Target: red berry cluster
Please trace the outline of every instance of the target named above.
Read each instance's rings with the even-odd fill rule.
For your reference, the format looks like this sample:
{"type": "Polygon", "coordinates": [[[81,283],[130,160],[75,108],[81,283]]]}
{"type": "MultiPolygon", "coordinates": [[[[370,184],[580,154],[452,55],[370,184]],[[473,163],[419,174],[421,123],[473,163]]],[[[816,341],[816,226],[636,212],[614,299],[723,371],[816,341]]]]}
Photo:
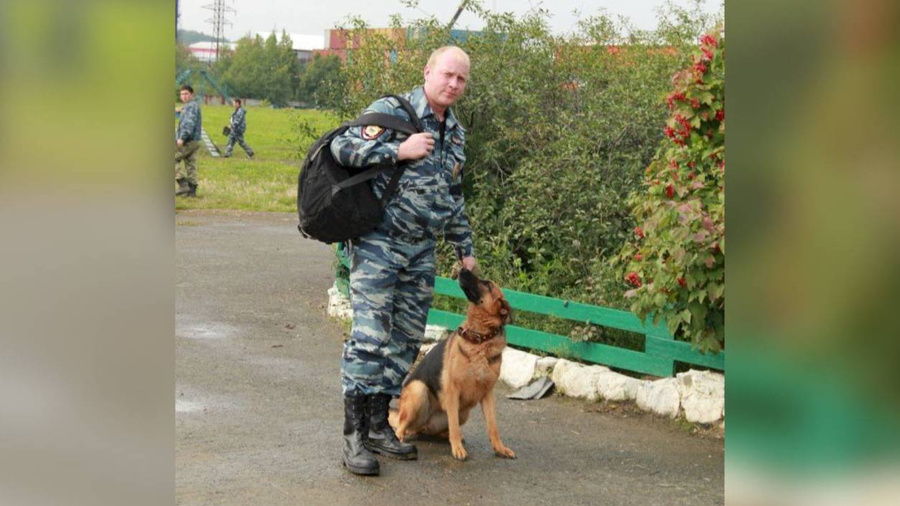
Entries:
{"type": "Polygon", "coordinates": [[[673,109],[675,105],[674,101],[682,101],[686,100],[685,94],[681,92],[677,92],[671,94],[667,96],[667,102],[669,109],[673,109]]]}
{"type": "Polygon", "coordinates": [[[626,281],[630,284],[635,287],[641,287],[642,283],[637,273],[635,272],[629,272],[626,276],[626,281]]]}
{"type": "Polygon", "coordinates": [[[665,191],[666,196],[670,199],[674,197],[675,192],[674,185],[670,183],[666,186],[665,191]]]}
{"type": "Polygon", "coordinates": [[[678,284],[682,287],[686,287],[686,282],[684,278],[682,277],[678,277],[677,280],[678,284]]]}
{"type": "Polygon", "coordinates": [[[635,227],[634,232],[639,238],[644,238],[644,233],[641,227],[640,226],[636,226],[638,227],[635,227]]]}
{"type": "Polygon", "coordinates": [[[724,109],[721,109],[716,111],[715,120],[720,122],[724,120],[725,118],[725,114],[724,109]]]}
{"type": "Polygon", "coordinates": [[[697,72],[696,83],[702,85],[703,83],[702,77],[706,72],[708,68],[705,62],[709,62],[712,60],[713,56],[712,48],[716,48],[718,41],[712,34],[706,34],[701,37],[701,50],[702,54],[692,68],[697,72]]]}
{"type": "Polygon", "coordinates": [[[689,121],[683,116],[677,113],[674,118],[678,125],[678,130],[674,129],[668,126],[664,127],[664,134],[674,142],[680,146],[684,146],[686,141],[690,135],[691,126],[689,121]]]}

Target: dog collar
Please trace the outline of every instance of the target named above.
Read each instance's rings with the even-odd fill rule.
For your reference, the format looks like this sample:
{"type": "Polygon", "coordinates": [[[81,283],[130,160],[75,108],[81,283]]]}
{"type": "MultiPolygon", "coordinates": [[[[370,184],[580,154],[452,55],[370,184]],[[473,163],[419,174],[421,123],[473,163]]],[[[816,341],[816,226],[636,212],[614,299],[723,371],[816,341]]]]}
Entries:
{"type": "Polygon", "coordinates": [[[471,343],[476,344],[481,344],[496,337],[503,328],[497,328],[486,334],[483,334],[470,329],[466,329],[460,326],[457,330],[457,332],[462,338],[471,343]]]}

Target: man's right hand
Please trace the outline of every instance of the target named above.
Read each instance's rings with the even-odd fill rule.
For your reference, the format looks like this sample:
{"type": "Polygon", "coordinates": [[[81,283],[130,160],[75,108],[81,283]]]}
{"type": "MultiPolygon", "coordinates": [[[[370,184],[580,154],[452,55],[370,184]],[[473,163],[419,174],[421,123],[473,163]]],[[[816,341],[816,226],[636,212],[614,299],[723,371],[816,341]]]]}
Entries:
{"type": "Polygon", "coordinates": [[[405,141],[400,144],[398,151],[398,160],[417,160],[426,157],[433,151],[435,142],[431,133],[424,132],[414,134],[408,137],[405,141]]]}

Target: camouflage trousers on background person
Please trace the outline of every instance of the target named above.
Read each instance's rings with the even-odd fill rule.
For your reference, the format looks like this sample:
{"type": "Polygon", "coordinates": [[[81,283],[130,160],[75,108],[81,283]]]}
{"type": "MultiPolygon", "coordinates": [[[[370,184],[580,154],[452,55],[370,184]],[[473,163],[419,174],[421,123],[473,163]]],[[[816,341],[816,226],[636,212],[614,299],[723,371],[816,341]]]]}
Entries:
{"type": "Polygon", "coordinates": [[[417,357],[422,344],[428,311],[432,303],[435,274],[435,240],[428,239],[417,242],[402,240],[377,231],[366,235],[354,242],[350,251],[350,296],[353,313],[352,333],[344,346],[341,365],[342,387],[345,395],[360,395],[385,394],[399,396],[403,380],[417,357]]]}
{"type": "Polygon", "coordinates": [[[242,135],[239,136],[232,134],[228,136],[226,148],[225,157],[231,157],[235,143],[239,144],[249,157],[254,157],[254,152],[250,146],[246,143],[242,135]]]}
{"type": "Polygon", "coordinates": [[[196,158],[200,145],[200,141],[190,141],[185,143],[179,148],[176,144],[175,159],[175,175],[176,181],[181,186],[182,182],[197,186],[197,173],[196,158]]]}

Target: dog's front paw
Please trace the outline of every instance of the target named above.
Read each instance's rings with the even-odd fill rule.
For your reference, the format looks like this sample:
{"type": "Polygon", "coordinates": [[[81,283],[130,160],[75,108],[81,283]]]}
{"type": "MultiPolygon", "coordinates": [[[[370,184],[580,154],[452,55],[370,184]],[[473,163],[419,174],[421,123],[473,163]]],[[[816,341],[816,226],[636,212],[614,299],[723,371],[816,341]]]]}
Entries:
{"type": "Polygon", "coordinates": [[[516,459],[516,455],[514,451],[505,446],[501,446],[494,449],[496,455],[500,457],[512,459],[516,459]]]}
{"type": "Polygon", "coordinates": [[[463,461],[467,460],[467,452],[462,445],[451,445],[452,454],[454,458],[458,460],[463,461]]]}

